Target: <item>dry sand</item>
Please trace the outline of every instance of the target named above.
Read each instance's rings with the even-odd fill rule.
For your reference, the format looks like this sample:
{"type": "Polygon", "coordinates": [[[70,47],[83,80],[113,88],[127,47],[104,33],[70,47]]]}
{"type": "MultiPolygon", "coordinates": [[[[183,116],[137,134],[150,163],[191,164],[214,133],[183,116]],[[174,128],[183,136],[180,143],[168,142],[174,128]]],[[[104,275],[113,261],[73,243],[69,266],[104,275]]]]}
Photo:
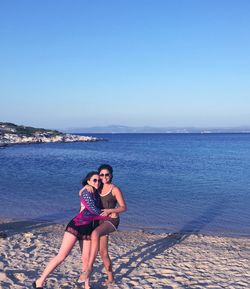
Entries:
{"type": "MultiPolygon", "coordinates": [[[[207,288],[213,289],[220,288],[234,289],[241,288],[250,288],[250,238],[238,238],[207,236],[199,234],[182,233],[172,234],[151,234],[140,231],[117,231],[110,236],[110,254],[113,261],[116,283],[108,288],[207,288]]],[[[64,231],[64,226],[59,224],[51,224],[44,222],[17,222],[13,221],[5,224],[0,224],[0,232],[7,232],[8,238],[0,238],[0,288],[6,289],[11,288],[31,288],[31,284],[51,257],[57,253],[64,231]]],[[[51,274],[46,283],[46,288],[50,289],[55,288],[65,289],[76,288],[84,288],[76,284],[81,268],[79,246],[77,245],[65,261],[51,274]]],[[[100,285],[105,277],[102,264],[99,257],[96,262],[92,279],[92,288],[105,288],[100,285]]]]}

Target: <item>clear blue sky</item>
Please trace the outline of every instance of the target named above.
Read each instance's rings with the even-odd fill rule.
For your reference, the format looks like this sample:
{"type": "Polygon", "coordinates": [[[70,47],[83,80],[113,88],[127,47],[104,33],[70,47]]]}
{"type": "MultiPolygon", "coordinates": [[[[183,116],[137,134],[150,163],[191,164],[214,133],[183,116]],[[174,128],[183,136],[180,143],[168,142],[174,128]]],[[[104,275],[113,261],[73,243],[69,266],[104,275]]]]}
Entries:
{"type": "Polygon", "coordinates": [[[244,0],[119,0],[92,1],[76,0],[72,1],[52,0],[11,0],[0,2],[0,121],[8,121],[20,124],[51,128],[62,128],[117,124],[133,126],[181,126],[212,127],[250,125],[250,0],[244,0]]]}

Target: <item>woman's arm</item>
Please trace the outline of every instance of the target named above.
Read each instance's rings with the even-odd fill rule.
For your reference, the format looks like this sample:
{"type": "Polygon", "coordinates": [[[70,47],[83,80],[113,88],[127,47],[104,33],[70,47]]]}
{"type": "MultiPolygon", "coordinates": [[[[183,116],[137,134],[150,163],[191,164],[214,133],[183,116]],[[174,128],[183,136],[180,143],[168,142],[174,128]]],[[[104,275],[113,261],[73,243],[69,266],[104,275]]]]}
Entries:
{"type": "Polygon", "coordinates": [[[114,187],[112,191],[113,195],[116,199],[119,206],[120,207],[109,209],[103,209],[102,211],[107,214],[116,213],[121,213],[127,211],[127,207],[122,193],[120,189],[118,187],[114,187]]]}
{"type": "Polygon", "coordinates": [[[97,207],[95,203],[93,198],[93,194],[88,191],[85,189],[84,191],[83,189],[81,196],[80,195],[81,202],[85,208],[86,209],[91,213],[95,215],[100,215],[101,213],[101,209],[97,207]]]}
{"type": "MultiPolygon", "coordinates": [[[[81,201],[80,203],[80,212],[82,212],[83,211],[85,207],[81,201]]],[[[79,192],[79,193],[80,198],[84,189],[83,187],[79,192]]]]}
{"type": "Polygon", "coordinates": [[[89,185],[85,185],[82,189],[82,190],[86,190],[90,192],[90,193],[94,193],[94,188],[93,187],[89,185]]]}
{"type": "Polygon", "coordinates": [[[85,188],[84,186],[83,188],[81,188],[79,192],[79,196],[81,197],[82,193],[85,188]]]}

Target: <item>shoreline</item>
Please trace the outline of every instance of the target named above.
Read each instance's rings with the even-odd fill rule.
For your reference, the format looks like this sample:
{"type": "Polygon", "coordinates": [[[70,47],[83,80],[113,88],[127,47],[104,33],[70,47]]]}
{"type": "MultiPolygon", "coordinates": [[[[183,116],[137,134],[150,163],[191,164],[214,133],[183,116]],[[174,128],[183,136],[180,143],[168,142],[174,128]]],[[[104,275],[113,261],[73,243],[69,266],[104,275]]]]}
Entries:
{"type": "MultiPolygon", "coordinates": [[[[110,255],[113,262],[116,284],[109,288],[143,288],[147,289],[154,288],[172,289],[185,288],[226,288],[237,289],[250,287],[250,238],[223,237],[189,233],[167,233],[155,234],[142,231],[118,231],[110,234],[110,255]]],[[[0,238],[0,268],[2,272],[0,276],[0,288],[30,288],[32,282],[38,275],[52,256],[56,254],[59,248],[64,231],[65,225],[42,221],[38,222],[5,220],[0,219],[0,231],[8,229],[8,238],[0,238]]],[[[66,260],[49,277],[46,284],[47,289],[57,288],[64,289],[84,287],[76,287],[76,281],[81,271],[81,264],[79,246],[76,245],[66,260]]],[[[105,275],[102,262],[98,256],[95,264],[92,279],[92,284],[94,289],[103,288],[100,284],[104,281],[105,275]]]]}
{"type": "Polygon", "coordinates": [[[24,145],[32,145],[37,144],[35,145],[44,144],[51,144],[68,143],[72,143],[89,142],[93,142],[108,141],[107,139],[97,138],[93,138],[92,136],[92,139],[85,140],[81,140],[65,141],[38,141],[16,142],[4,142],[6,143],[0,142],[0,148],[6,148],[12,146],[19,145],[17,146],[24,145]]]}
{"type": "MultiPolygon", "coordinates": [[[[139,225],[129,225],[120,223],[118,230],[122,232],[142,232],[147,234],[158,235],[166,234],[171,235],[178,235],[185,234],[198,235],[210,237],[221,237],[238,239],[243,238],[250,240],[250,235],[246,233],[219,232],[221,233],[209,231],[205,232],[196,230],[185,230],[167,231],[166,228],[150,227],[146,227],[148,226],[143,227],[139,225]]],[[[8,231],[10,232],[13,230],[22,231],[27,230],[35,224],[54,225],[61,225],[66,226],[68,220],[62,220],[60,221],[51,219],[37,218],[28,219],[22,218],[23,219],[14,218],[10,218],[0,217],[0,233],[4,233],[8,235],[8,231]]]]}
{"type": "Polygon", "coordinates": [[[38,142],[40,141],[34,142],[25,142],[7,143],[0,143],[0,149],[6,149],[13,146],[31,145],[36,145],[53,144],[62,144],[62,143],[66,144],[76,143],[80,143],[84,142],[85,143],[90,142],[94,143],[98,142],[107,141],[109,140],[107,139],[102,138],[104,139],[98,138],[100,139],[87,140],[83,141],[79,140],[71,141],[59,141],[53,142],[55,141],[45,142],[38,142]]]}

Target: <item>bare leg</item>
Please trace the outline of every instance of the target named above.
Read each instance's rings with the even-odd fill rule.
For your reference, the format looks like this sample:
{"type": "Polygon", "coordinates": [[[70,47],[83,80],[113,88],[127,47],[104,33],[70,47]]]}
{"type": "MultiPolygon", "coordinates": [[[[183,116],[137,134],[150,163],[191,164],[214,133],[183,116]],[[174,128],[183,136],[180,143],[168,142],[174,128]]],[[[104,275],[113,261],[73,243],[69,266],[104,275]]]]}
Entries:
{"type": "MultiPolygon", "coordinates": [[[[81,250],[82,266],[82,272],[85,272],[87,270],[88,266],[90,251],[91,245],[91,241],[89,240],[79,241],[81,250]]],[[[89,289],[90,288],[90,284],[89,279],[90,278],[84,279],[84,276],[81,274],[79,281],[85,282],[85,289],[89,289]]]]}
{"type": "Polygon", "coordinates": [[[66,232],[65,231],[64,235],[60,249],[57,255],[50,260],[42,274],[36,281],[36,286],[38,287],[42,287],[45,280],[50,273],[66,258],[72,249],[77,239],[77,237],[70,233],[66,232]]]}
{"type": "Polygon", "coordinates": [[[105,222],[100,225],[92,232],[91,237],[91,247],[89,260],[88,267],[85,278],[87,278],[92,270],[93,269],[93,265],[97,255],[99,247],[99,241],[100,237],[110,233],[114,231],[114,227],[109,223],[107,222],[105,222]]]}
{"type": "Polygon", "coordinates": [[[109,237],[106,235],[100,237],[100,243],[99,241],[100,246],[99,250],[101,258],[102,258],[104,265],[108,278],[104,285],[107,285],[113,282],[114,280],[112,269],[112,265],[111,260],[108,253],[108,241],[109,237]]]}

